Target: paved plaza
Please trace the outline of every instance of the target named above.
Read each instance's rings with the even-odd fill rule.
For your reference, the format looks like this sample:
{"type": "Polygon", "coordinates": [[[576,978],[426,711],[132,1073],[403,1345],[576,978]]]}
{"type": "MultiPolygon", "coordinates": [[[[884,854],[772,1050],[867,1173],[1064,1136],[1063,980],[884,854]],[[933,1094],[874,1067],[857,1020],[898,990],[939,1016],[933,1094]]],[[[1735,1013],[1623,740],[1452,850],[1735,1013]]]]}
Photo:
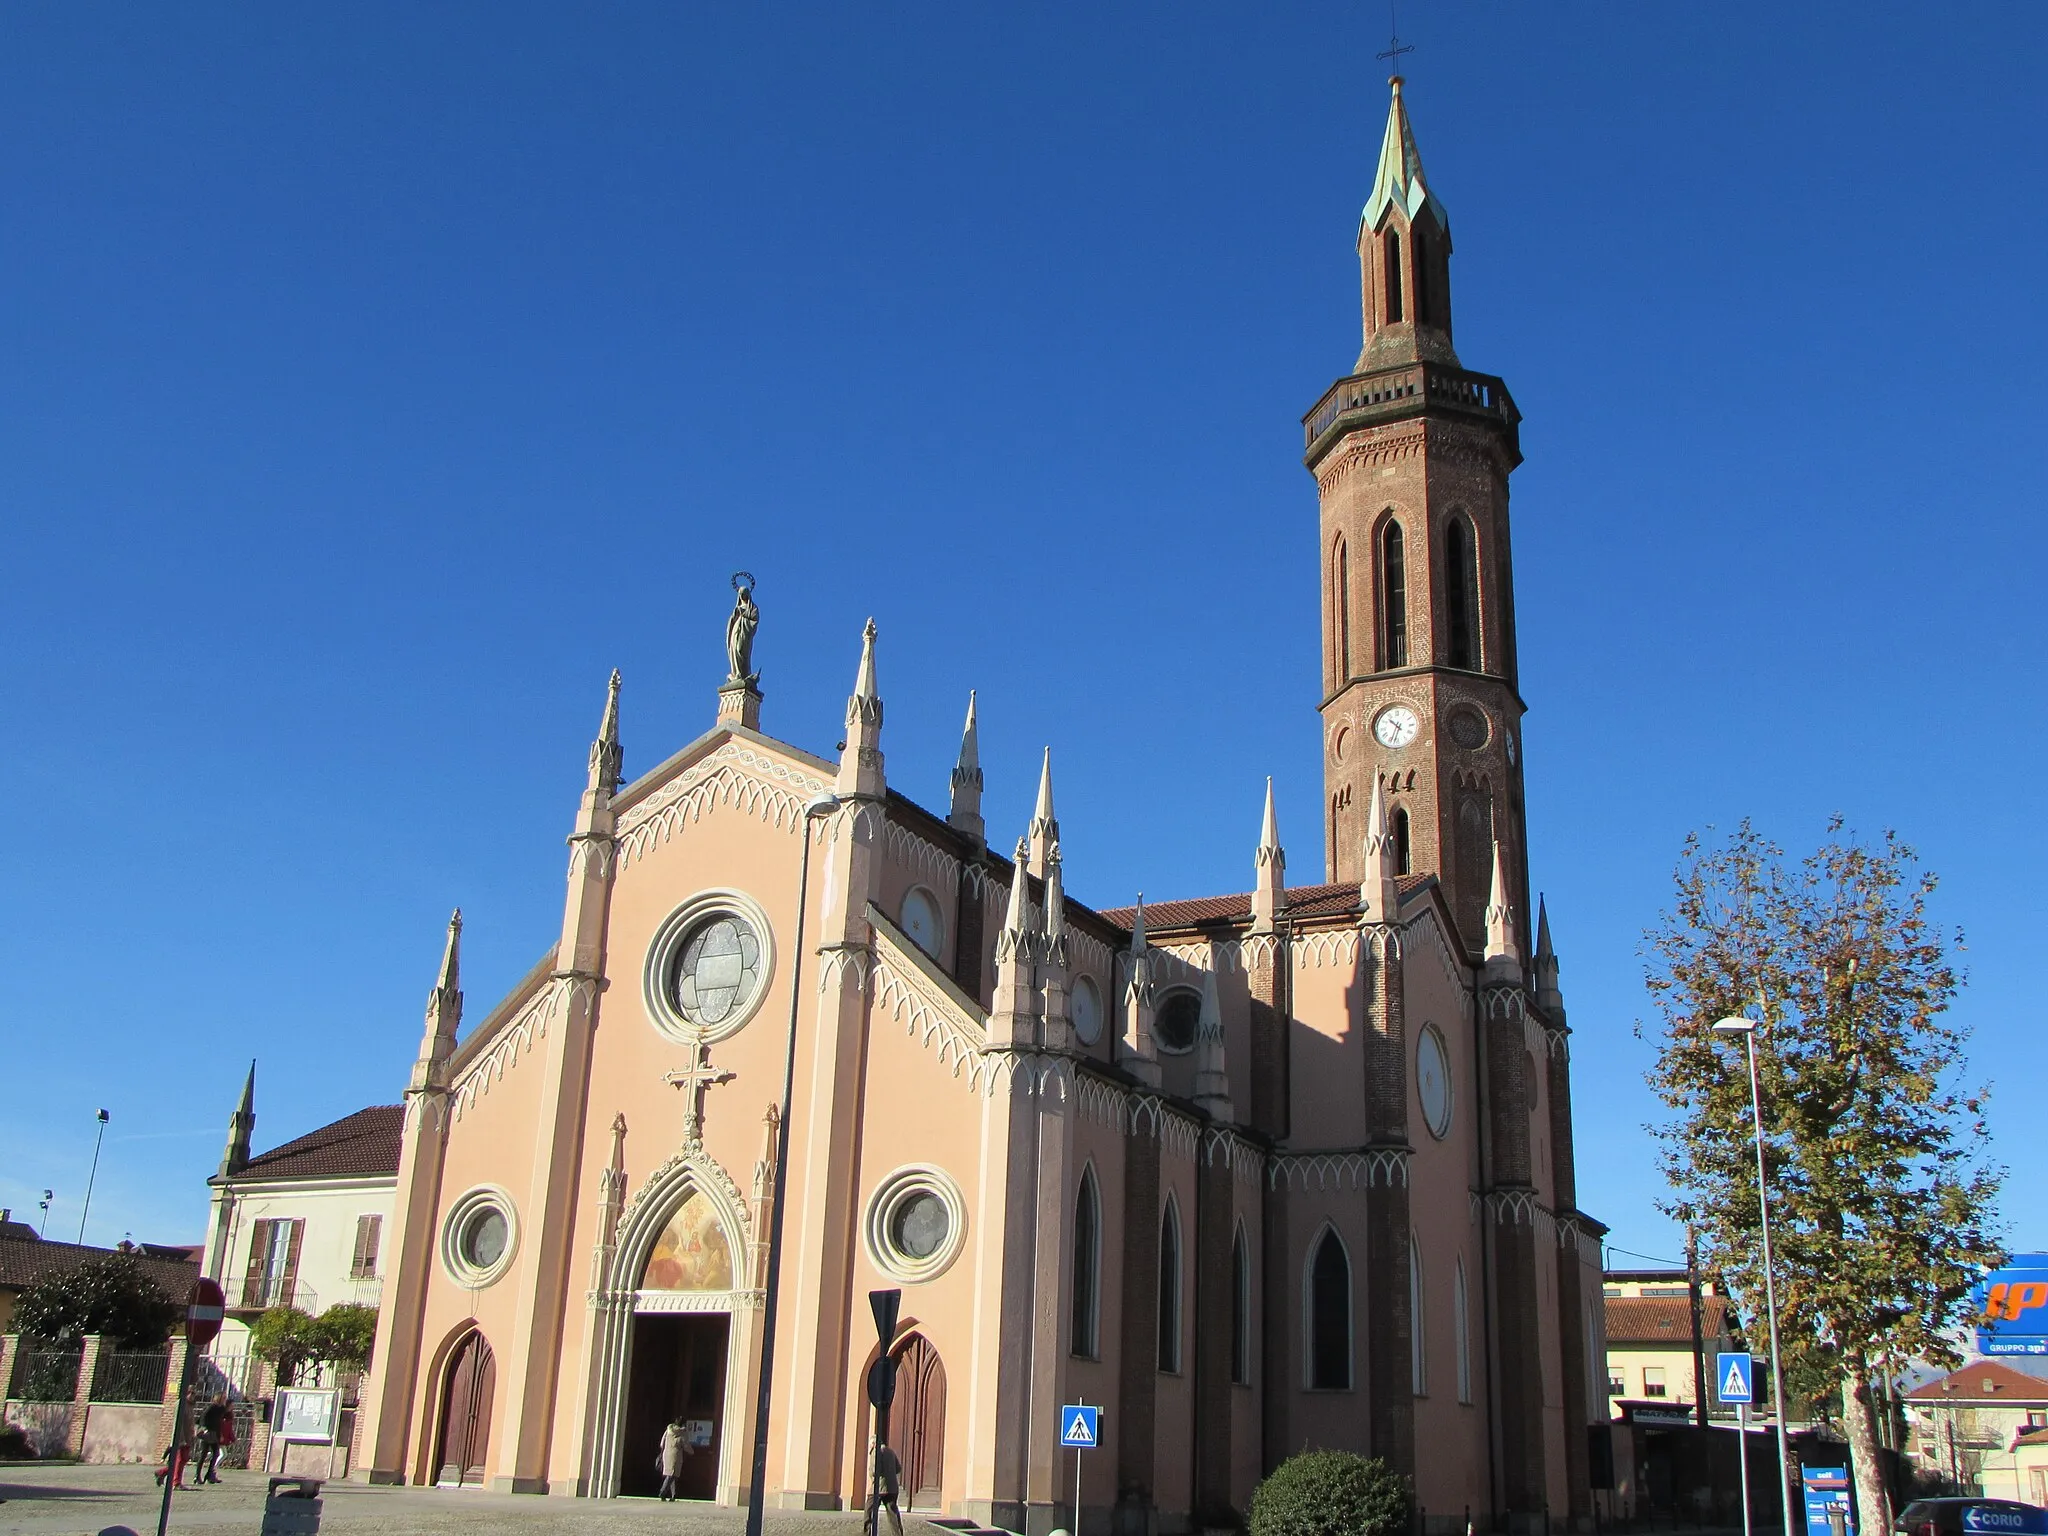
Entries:
{"type": "MultiPolygon", "coordinates": [[[[553,1536],[603,1532],[608,1536],[740,1536],[745,1510],[692,1502],[665,1505],[646,1499],[596,1501],[487,1494],[478,1491],[377,1487],[339,1481],[324,1486],[321,1531],[399,1536],[457,1531],[508,1530],[553,1536]]],[[[149,1536],[155,1531],[160,1498],[147,1465],[111,1466],[0,1464],[0,1536],[31,1532],[36,1536],[88,1536],[122,1527],[149,1536]]],[[[177,1493],[169,1529],[179,1532],[256,1534],[260,1527],[267,1478],[258,1473],[227,1471],[220,1486],[177,1493]]],[[[766,1517],[769,1536],[858,1536],[860,1514],[771,1513],[766,1517]]],[[[907,1516],[905,1536],[955,1536],[907,1516]]]]}

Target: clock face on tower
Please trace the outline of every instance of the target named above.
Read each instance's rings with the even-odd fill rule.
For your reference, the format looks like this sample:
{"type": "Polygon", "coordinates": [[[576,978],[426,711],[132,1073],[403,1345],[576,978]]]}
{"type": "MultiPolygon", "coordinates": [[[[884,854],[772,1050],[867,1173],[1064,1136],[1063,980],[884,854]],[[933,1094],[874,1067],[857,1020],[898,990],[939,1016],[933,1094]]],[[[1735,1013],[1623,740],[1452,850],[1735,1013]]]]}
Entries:
{"type": "Polygon", "coordinates": [[[1414,711],[1405,705],[1396,704],[1385,709],[1374,719],[1373,730],[1376,740],[1385,747],[1397,749],[1407,746],[1415,740],[1419,731],[1419,721],[1414,711]]]}

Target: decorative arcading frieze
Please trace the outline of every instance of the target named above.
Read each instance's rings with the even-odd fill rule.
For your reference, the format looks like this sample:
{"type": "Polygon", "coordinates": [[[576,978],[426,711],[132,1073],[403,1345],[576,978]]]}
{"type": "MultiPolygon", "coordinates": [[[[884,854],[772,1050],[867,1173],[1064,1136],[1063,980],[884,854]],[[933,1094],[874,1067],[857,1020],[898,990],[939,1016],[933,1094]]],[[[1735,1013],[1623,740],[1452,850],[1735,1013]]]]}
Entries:
{"type": "Polygon", "coordinates": [[[1527,1023],[1526,999],[1521,986],[1514,984],[1487,983],[1482,985],[1482,999],[1486,1019],[1513,1019],[1527,1023]]]}
{"type": "Polygon", "coordinates": [[[1548,1054],[1554,1060],[1569,1062],[1568,1029],[1560,1026],[1551,1026],[1545,1025],[1544,1032],[1548,1045],[1548,1054]]]}
{"type": "Polygon", "coordinates": [[[1434,911],[1427,909],[1403,926],[1411,945],[1424,947],[1435,960],[1445,980],[1469,999],[1472,989],[1472,979],[1468,965],[1453,952],[1434,911]]]}
{"type": "Polygon", "coordinates": [[[417,1127],[424,1126],[430,1134],[445,1131],[450,1120],[447,1091],[435,1092],[409,1092],[405,1095],[402,1110],[402,1130],[408,1132],[417,1127]]]}
{"type": "Polygon", "coordinates": [[[1555,1231],[1555,1215],[1540,1203],[1534,1191],[1522,1189],[1502,1189],[1489,1192],[1485,1200],[1497,1225],[1520,1226],[1525,1220],[1535,1229],[1539,1238],[1555,1231]]]}
{"type": "Polygon", "coordinates": [[[957,884],[961,867],[960,860],[898,822],[892,820],[885,823],[883,833],[883,849],[888,860],[909,873],[913,879],[921,879],[940,891],[951,891],[957,884]]]}
{"type": "Polygon", "coordinates": [[[964,1014],[956,1002],[931,983],[914,962],[896,952],[893,937],[878,929],[871,1009],[895,1020],[957,1078],[961,1078],[971,1088],[985,1091],[992,1086],[986,1045],[985,1022],[964,1014]]]}
{"type": "Polygon", "coordinates": [[[1249,934],[1239,941],[1239,961],[1248,973],[1253,970],[1270,969],[1277,965],[1281,951],[1281,940],[1277,934],[1249,934]]]}
{"type": "Polygon", "coordinates": [[[832,945],[819,951],[819,972],[817,988],[821,994],[831,991],[843,984],[849,972],[853,973],[855,991],[865,994],[874,965],[874,952],[870,947],[857,945],[832,945]]]}
{"type": "Polygon", "coordinates": [[[1342,929],[1297,933],[1293,938],[1291,944],[1296,969],[1315,969],[1330,965],[1351,966],[1358,963],[1360,936],[1355,926],[1342,929]]]}
{"type": "Polygon", "coordinates": [[[1277,1153],[1268,1162],[1269,1187],[1324,1191],[1334,1189],[1369,1189],[1378,1185],[1406,1187],[1409,1181],[1408,1164],[1412,1152],[1406,1148],[1374,1148],[1357,1150],[1303,1153],[1277,1153]]]}
{"type": "Polygon", "coordinates": [[[609,836],[571,837],[568,878],[572,882],[582,879],[593,870],[598,880],[608,879],[612,874],[615,862],[616,844],[609,836]]]}
{"type": "Polygon", "coordinates": [[[1071,969],[1075,975],[1091,973],[1099,978],[1107,979],[1115,977],[1115,964],[1118,952],[1108,944],[1092,935],[1070,926],[1067,935],[1072,961],[1071,969]]]}
{"type": "Polygon", "coordinates": [[[829,787],[821,780],[736,742],[728,742],[621,816],[617,836],[621,867],[650,852],[685,825],[722,806],[737,808],[779,829],[795,833],[803,826],[805,803],[829,787]]]}
{"type": "Polygon", "coordinates": [[[1204,1130],[1202,1141],[1202,1160],[1206,1166],[1215,1166],[1219,1161],[1231,1170],[1238,1181],[1256,1187],[1266,1169],[1266,1156],[1259,1148],[1240,1138],[1231,1128],[1220,1127],[1204,1130]]]}
{"type": "Polygon", "coordinates": [[[1191,1164],[1196,1160],[1201,1145],[1203,1129],[1201,1124],[1169,1108],[1163,1108],[1155,1117],[1162,1149],[1191,1164]]]}
{"type": "Polygon", "coordinates": [[[1123,1135],[1130,1131],[1129,1096],[1125,1090],[1091,1075],[1079,1075],[1077,1083],[1077,1106],[1081,1117],[1123,1135]]]}
{"type": "Polygon", "coordinates": [[[1360,931],[1368,954],[1375,963],[1382,964],[1403,959],[1403,948],[1401,932],[1394,924],[1375,923],[1366,925],[1360,931]]]}
{"type": "Polygon", "coordinates": [[[1342,453],[1335,456],[1318,478],[1319,490],[1326,495],[1357,468],[1383,466],[1414,457],[1423,450],[1426,439],[1424,428],[1418,424],[1404,429],[1371,431],[1355,436],[1342,453]]]}
{"type": "Polygon", "coordinates": [[[458,1122],[466,1111],[517,1063],[519,1056],[545,1038],[551,1023],[565,1015],[572,1003],[580,999],[588,1006],[596,997],[596,981],[589,976],[563,973],[550,978],[499,1033],[486,1050],[465,1068],[450,1090],[450,1117],[458,1122]]]}

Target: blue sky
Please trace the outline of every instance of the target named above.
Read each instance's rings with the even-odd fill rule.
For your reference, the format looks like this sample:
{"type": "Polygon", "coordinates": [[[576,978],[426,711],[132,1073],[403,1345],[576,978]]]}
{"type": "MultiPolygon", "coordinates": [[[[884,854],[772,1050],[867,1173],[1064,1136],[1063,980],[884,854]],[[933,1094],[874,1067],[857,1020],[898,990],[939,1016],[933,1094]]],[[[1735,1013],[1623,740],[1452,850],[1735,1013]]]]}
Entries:
{"type": "MultiPolygon", "coordinates": [[[[1248,887],[1264,775],[1273,774],[1296,878],[1319,879],[1315,503],[1297,422],[1357,351],[1354,227],[1385,118],[1382,13],[1288,5],[550,6],[14,6],[0,22],[0,515],[8,534],[0,635],[0,964],[0,1201],[74,1235],[99,1107],[113,1114],[88,1235],[194,1240],[240,1074],[260,1057],[259,1146],[399,1093],[450,906],[463,906],[472,1019],[540,955],[559,925],[563,847],[609,668],[624,669],[627,771],[645,770],[710,723],[733,569],[759,575],[767,729],[829,750],[868,613],[879,621],[891,782],[937,802],[970,686],[980,689],[992,835],[1022,828],[1040,745],[1053,744],[1071,888],[1096,905],[1248,887]]],[[[1796,847],[1839,810],[1860,828],[1899,827],[1943,876],[1939,915],[1967,932],[1975,1075],[1989,1080],[2011,1242],[2048,1246],[2048,1204],[2028,1176],[2048,1145],[2028,1098],[2048,1062],[2037,1017],[2042,891],[2041,484],[2046,10],[2018,6],[1746,6],[1438,4],[1404,6],[1411,105],[1429,177],[1453,215],[1458,342],[1467,366],[1504,375],[1526,416],[1514,504],[1533,878],[1548,895],[1573,1021],[1582,1200],[1631,1251],[1674,1253],[1649,1142],[1639,947],[1686,829],[1752,818],[1796,847]]]]}

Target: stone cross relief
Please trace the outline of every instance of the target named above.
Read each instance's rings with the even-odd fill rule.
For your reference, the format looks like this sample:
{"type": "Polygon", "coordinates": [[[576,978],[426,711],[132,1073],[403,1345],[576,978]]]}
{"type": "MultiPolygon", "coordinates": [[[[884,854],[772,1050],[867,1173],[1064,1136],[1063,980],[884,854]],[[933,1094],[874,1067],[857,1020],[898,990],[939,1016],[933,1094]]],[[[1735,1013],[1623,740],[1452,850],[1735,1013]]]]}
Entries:
{"type": "Polygon", "coordinates": [[[692,1047],[690,1066],[665,1074],[664,1081],[685,1091],[684,1143],[692,1146],[701,1144],[704,1093],[707,1089],[733,1080],[736,1073],[715,1067],[708,1060],[708,1045],[699,1039],[692,1047]]]}

